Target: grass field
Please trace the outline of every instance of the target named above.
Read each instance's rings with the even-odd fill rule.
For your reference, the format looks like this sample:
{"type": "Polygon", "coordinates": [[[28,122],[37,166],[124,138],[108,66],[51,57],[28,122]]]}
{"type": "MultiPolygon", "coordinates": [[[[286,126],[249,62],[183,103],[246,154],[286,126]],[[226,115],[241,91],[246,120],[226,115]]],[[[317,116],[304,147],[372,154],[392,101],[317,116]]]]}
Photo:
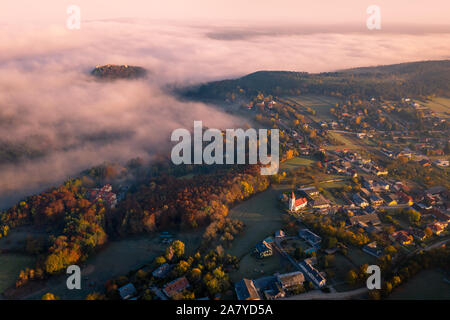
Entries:
{"type": "Polygon", "coordinates": [[[239,219],[245,223],[246,227],[245,231],[233,241],[233,245],[231,249],[228,249],[229,253],[238,257],[242,257],[251,251],[258,242],[271,235],[282,226],[281,216],[282,212],[277,206],[277,198],[281,192],[288,190],[287,187],[273,186],[270,189],[263,192],[235,207],[230,212],[230,217],[239,219]]]}
{"type": "Polygon", "coordinates": [[[273,256],[262,259],[257,258],[248,253],[241,260],[239,265],[239,269],[230,273],[230,280],[234,282],[242,280],[242,278],[255,279],[265,276],[272,275],[277,272],[283,272],[288,265],[280,258],[279,254],[275,253],[273,256]]]}
{"type": "Polygon", "coordinates": [[[20,270],[24,269],[27,267],[33,267],[35,263],[35,258],[31,256],[24,255],[18,254],[0,254],[0,294],[7,288],[14,284],[19,274],[20,270]]]}
{"type": "Polygon", "coordinates": [[[450,284],[442,280],[446,277],[441,270],[433,269],[435,270],[427,270],[421,272],[405,284],[394,290],[394,292],[387,299],[394,300],[450,300],[450,284]]]}
{"type": "MultiPolygon", "coordinates": [[[[164,253],[167,244],[161,244],[158,236],[154,235],[141,235],[112,242],[105,248],[87,260],[82,267],[82,290],[68,290],[65,283],[65,276],[51,278],[44,289],[34,293],[26,298],[33,299],[39,299],[47,292],[51,292],[63,299],[84,299],[87,294],[94,291],[101,291],[106,281],[121,275],[125,275],[130,271],[138,268],[148,263],[152,262],[154,258],[164,253]]],[[[184,242],[186,246],[186,252],[188,255],[193,254],[200,243],[202,232],[182,232],[184,233],[175,234],[175,238],[184,242]]]]}
{"type": "Polygon", "coordinates": [[[435,112],[440,114],[448,118],[450,117],[450,100],[449,98],[437,97],[438,98],[433,98],[432,100],[425,103],[424,104],[425,106],[429,108],[435,112]]]}
{"type": "Polygon", "coordinates": [[[343,149],[362,149],[362,147],[360,143],[355,139],[359,139],[358,138],[344,134],[329,130],[328,133],[329,135],[337,140],[343,144],[335,146],[332,145],[326,146],[325,150],[326,149],[330,150],[343,149]]]}
{"type": "Polygon", "coordinates": [[[336,118],[330,113],[330,108],[334,107],[337,102],[337,100],[331,97],[310,95],[303,95],[299,97],[290,97],[290,99],[305,107],[309,107],[315,111],[316,115],[311,117],[316,121],[330,121],[336,118]]]}
{"type": "Polygon", "coordinates": [[[283,171],[290,171],[302,166],[308,166],[315,162],[311,157],[301,156],[297,157],[295,157],[284,162],[280,164],[280,170],[283,171]]]}

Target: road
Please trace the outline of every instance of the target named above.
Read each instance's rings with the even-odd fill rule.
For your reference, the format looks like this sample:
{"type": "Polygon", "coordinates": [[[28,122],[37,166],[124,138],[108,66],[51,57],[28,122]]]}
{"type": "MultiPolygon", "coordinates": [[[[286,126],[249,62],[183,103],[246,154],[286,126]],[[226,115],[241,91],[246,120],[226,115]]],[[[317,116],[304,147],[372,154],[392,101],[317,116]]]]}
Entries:
{"type": "Polygon", "coordinates": [[[281,300],[344,300],[353,298],[367,293],[368,289],[365,287],[353,290],[344,292],[339,292],[325,293],[320,290],[316,290],[310,291],[306,293],[301,294],[280,299],[281,300]]]}

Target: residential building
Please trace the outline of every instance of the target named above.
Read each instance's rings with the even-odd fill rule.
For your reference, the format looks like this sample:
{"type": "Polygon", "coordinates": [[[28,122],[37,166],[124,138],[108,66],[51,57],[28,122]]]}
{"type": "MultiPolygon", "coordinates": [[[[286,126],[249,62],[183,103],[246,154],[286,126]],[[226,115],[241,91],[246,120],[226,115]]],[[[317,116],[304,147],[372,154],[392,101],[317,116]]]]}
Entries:
{"type": "Polygon", "coordinates": [[[271,245],[265,241],[262,241],[257,244],[255,248],[255,252],[258,257],[261,258],[267,257],[272,255],[273,253],[271,245]]]}
{"type": "Polygon", "coordinates": [[[166,284],[163,289],[163,292],[170,298],[181,292],[189,287],[190,285],[185,276],[178,278],[166,284]]]}
{"type": "Polygon", "coordinates": [[[235,290],[237,297],[238,300],[259,300],[261,299],[255,286],[252,280],[246,279],[244,277],[244,279],[236,283],[235,284],[235,290]]]}
{"type": "Polygon", "coordinates": [[[303,285],[305,278],[302,272],[296,271],[297,272],[293,272],[279,275],[276,276],[278,281],[280,285],[283,290],[288,291],[295,288],[299,285],[303,285]]]}
{"type": "Polygon", "coordinates": [[[320,288],[326,285],[326,280],[324,276],[316,269],[310,264],[308,262],[304,261],[300,263],[299,262],[299,266],[302,270],[304,274],[308,277],[310,281],[312,281],[314,285],[320,288]]]}
{"type": "Polygon", "coordinates": [[[118,289],[119,293],[120,296],[122,300],[128,300],[134,296],[137,292],[136,288],[135,287],[132,283],[129,283],[123,286],[118,289]]]}
{"type": "Polygon", "coordinates": [[[398,231],[391,234],[389,237],[393,242],[397,242],[403,245],[408,245],[412,243],[413,242],[413,238],[408,232],[401,230],[403,231],[398,231]]]}

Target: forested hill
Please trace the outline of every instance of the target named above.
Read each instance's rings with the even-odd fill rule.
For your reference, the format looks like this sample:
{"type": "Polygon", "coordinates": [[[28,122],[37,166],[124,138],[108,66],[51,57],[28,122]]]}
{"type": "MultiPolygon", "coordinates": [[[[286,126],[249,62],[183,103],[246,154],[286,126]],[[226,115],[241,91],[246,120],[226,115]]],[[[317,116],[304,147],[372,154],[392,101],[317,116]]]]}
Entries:
{"type": "Polygon", "coordinates": [[[261,92],[265,94],[280,95],[295,95],[308,93],[338,96],[347,96],[355,94],[361,97],[378,97],[396,99],[407,96],[426,96],[434,94],[446,96],[450,96],[450,60],[442,60],[440,61],[424,61],[382,66],[358,68],[314,74],[303,72],[273,71],[259,71],[237,79],[217,81],[186,88],[180,92],[184,96],[193,99],[213,99],[232,100],[242,97],[251,97],[261,92]]]}

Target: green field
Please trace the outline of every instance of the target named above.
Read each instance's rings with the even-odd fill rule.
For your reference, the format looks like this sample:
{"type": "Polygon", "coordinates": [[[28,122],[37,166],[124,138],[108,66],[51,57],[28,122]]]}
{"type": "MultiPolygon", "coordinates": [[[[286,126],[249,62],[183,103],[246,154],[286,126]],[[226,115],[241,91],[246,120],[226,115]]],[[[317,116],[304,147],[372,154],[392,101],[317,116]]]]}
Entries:
{"type": "Polygon", "coordinates": [[[283,171],[290,171],[302,166],[309,166],[313,163],[315,162],[311,157],[301,156],[297,157],[295,157],[284,162],[280,164],[280,170],[283,171]]]}
{"type": "Polygon", "coordinates": [[[236,238],[233,242],[232,248],[229,250],[230,254],[240,257],[244,256],[251,251],[258,242],[273,234],[276,230],[280,229],[282,225],[281,216],[282,212],[277,206],[278,203],[277,198],[281,192],[289,190],[285,187],[273,186],[271,188],[257,195],[233,208],[230,212],[230,217],[238,219],[244,222],[246,226],[246,228],[243,233],[236,238]]]}
{"type": "MultiPolygon", "coordinates": [[[[63,299],[84,299],[88,293],[95,291],[102,291],[106,281],[118,276],[125,275],[130,271],[141,267],[148,263],[152,262],[154,258],[164,253],[167,244],[161,244],[158,236],[153,234],[151,235],[143,235],[131,237],[118,241],[113,241],[104,249],[87,260],[82,267],[82,290],[68,290],[65,283],[65,276],[51,278],[44,289],[34,293],[26,298],[33,299],[39,299],[47,292],[51,292],[63,299]]],[[[186,254],[191,255],[200,244],[202,232],[184,232],[179,234],[175,234],[175,238],[184,242],[186,246],[186,254]]]]}
{"type": "Polygon", "coordinates": [[[394,290],[388,299],[393,300],[450,300],[450,284],[444,281],[445,275],[441,270],[433,269],[435,270],[427,270],[421,272],[405,284],[394,290]]]}
{"type": "Polygon", "coordinates": [[[450,98],[436,97],[438,98],[434,98],[430,101],[427,101],[424,105],[429,108],[435,112],[440,114],[442,116],[446,117],[450,117],[450,98]]]}
{"type": "Polygon", "coordinates": [[[336,119],[330,112],[330,108],[334,107],[338,100],[331,97],[310,95],[303,95],[298,97],[290,97],[288,98],[296,102],[304,107],[309,107],[314,110],[315,110],[316,114],[315,116],[310,116],[316,121],[330,121],[336,119]]]}
{"type": "Polygon", "coordinates": [[[27,267],[33,267],[35,263],[35,258],[31,256],[18,254],[0,254],[0,293],[1,293],[10,286],[14,285],[20,270],[24,269],[27,267]]]}
{"type": "Polygon", "coordinates": [[[241,260],[239,264],[239,269],[230,273],[230,280],[234,282],[241,280],[244,278],[254,279],[265,276],[271,275],[277,272],[283,272],[285,269],[285,263],[276,252],[273,256],[262,259],[257,258],[248,253],[241,260]]]}
{"type": "Polygon", "coordinates": [[[328,133],[329,135],[337,140],[343,144],[335,146],[331,145],[327,146],[325,149],[331,150],[342,149],[362,149],[362,147],[360,143],[361,142],[355,139],[359,139],[355,137],[345,134],[339,133],[335,131],[334,131],[329,130],[328,133]]]}

